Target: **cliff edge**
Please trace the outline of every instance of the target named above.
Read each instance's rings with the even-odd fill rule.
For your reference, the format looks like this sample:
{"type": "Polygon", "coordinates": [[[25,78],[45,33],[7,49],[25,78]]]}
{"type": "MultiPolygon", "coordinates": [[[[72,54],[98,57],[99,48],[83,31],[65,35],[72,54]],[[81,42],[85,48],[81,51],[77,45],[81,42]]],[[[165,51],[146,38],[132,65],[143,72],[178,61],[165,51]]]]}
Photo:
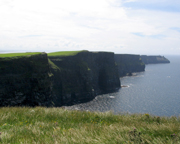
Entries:
{"type": "Polygon", "coordinates": [[[164,63],[170,63],[170,61],[166,58],[163,56],[153,56],[141,55],[141,57],[142,61],[146,64],[151,64],[164,63]]]}

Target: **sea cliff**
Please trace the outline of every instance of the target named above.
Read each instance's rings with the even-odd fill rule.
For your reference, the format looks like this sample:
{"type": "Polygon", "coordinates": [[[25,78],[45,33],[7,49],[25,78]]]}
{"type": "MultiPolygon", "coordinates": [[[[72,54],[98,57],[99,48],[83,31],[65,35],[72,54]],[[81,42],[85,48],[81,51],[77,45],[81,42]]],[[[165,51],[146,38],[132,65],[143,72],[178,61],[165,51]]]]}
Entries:
{"type": "Polygon", "coordinates": [[[124,54],[115,54],[114,59],[115,57],[115,61],[118,67],[119,75],[120,77],[128,75],[132,75],[133,72],[140,72],[145,70],[145,65],[142,61],[140,55],[124,54]]]}
{"type": "Polygon", "coordinates": [[[49,106],[51,102],[51,81],[49,76],[50,70],[48,62],[47,54],[45,53],[33,54],[29,53],[28,55],[24,56],[19,56],[21,55],[10,57],[1,57],[3,55],[0,55],[0,102],[0,106],[38,106],[36,105],[45,106],[49,106]]]}
{"type": "Polygon", "coordinates": [[[53,90],[54,98],[53,103],[54,101],[55,106],[64,105],[70,105],[75,103],[88,101],[93,99],[95,96],[99,94],[111,92],[119,89],[120,87],[120,82],[117,68],[115,65],[114,57],[114,53],[108,52],[96,52],[82,51],[74,55],[65,56],[63,55],[55,55],[51,56],[51,54],[47,54],[50,62],[52,75],[53,90]]]}
{"type": "Polygon", "coordinates": [[[58,106],[75,104],[75,103],[88,101],[91,100],[98,94],[106,93],[120,89],[120,81],[117,67],[114,60],[114,53],[110,52],[96,52],[81,51],[79,52],[65,52],[49,54],[43,53],[34,54],[30,53],[18,54],[8,54],[12,56],[8,57],[0,54],[0,106],[58,106]]]}
{"type": "Polygon", "coordinates": [[[165,57],[157,56],[145,56],[126,54],[115,54],[112,52],[100,52],[78,51],[69,52],[41,53],[31,53],[9,54],[0,54],[0,106],[55,106],[70,105],[89,101],[99,94],[109,93],[118,90],[121,86],[119,77],[130,75],[134,72],[140,72],[145,70],[145,64],[154,63],[165,63],[169,62],[165,57]]]}
{"type": "Polygon", "coordinates": [[[146,64],[151,64],[164,63],[170,63],[170,61],[166,58],[163,56],[153,56],[141,55],[141,57],[142,61],[146,64]]]}

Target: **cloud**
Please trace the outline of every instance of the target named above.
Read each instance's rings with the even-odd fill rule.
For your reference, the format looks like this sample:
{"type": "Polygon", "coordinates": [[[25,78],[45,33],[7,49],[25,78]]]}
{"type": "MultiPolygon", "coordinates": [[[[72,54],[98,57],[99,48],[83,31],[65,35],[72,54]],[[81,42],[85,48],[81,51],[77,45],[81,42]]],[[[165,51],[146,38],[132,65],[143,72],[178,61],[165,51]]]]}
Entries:
{"type": "Polygon", "coordinates": [[[165,38],[166,36],[161,34],[153,35],[144,35],[143,33],[139,33],[137,32],[135,33],[131,33],[134,35],[141,37],[145,37],[157,39],[165,38]]]}
{"type": "Polygon", "coordinates": [[[113,51],[117,53],[142,53],[146,54],[158,52],[165,52],[169,53],[171,47],[170,43],[173,42],[173,49],[175,53],[179,52],[179,40],[180,36],[178,27],[180,22],[180,13],[159,8],[161,7],[165,7],[166,4],[161,5],[164,1],[171,6],[176,6],[179,2],[175,0],[175,5],[172,1],[162,0],[158,1],[130,0],[75,0],[68,0],[64,1],[60,0],[33,0],[29,1],[19,0],[0,0],[0,15],[1,19],[0,28],[0,51],[8,50],[39,51],[46,51],[75,50],[86,49],[96,51],[113,51]],[[167,50],[162,51],[161,47],[167,50]]]}
{"type": "Polygon", "coordinates": [[[169,29],[174,30],[180,33],[180,27],[173,27],[169,29]]]}
{"type": "Polygon", "coordinates": [[[137,36],[144,37],[145,37],[145,35],[141,33],[135,32],[137,33],[131,33],[137,36]]]}
{"type": "Polygon", "coordinates": [[[44,35],[25,35],[23,36],[19,36],[19,38],[23,38],[32,37],[40,37],[44,35]]]}

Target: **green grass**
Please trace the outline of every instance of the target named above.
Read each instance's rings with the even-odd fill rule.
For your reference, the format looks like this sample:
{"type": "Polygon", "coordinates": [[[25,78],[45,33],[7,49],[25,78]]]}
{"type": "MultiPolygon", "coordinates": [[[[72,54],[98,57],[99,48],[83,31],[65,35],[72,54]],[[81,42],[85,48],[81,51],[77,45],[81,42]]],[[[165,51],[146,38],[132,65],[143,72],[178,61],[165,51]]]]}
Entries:
{"type": "Polygon", "coordinates": [[[103,113],[91,112],[73,111],[67,110],[60,108],[45,108],[41,107],[31,108],[11,107],[13,108],[0,108],[0,143],[10,143],[14,144],[25,143],[45,143],[49,144],[60,143],[74,144],[72,143],[82,144],[86,143],[95,144],[104,144],[131,143],[133,144],[138,143],[147,144],[145,143],[162,144],[167,143],[171,144],[176,143],[180,143],[180,119],[175,117],[168,118],[164,117],[160,117],[150,116],[149,114],[139,115],[114,115],[110,112],[103,113]]]}
{"type": "Polygon", "coordinates": [[[12,53],[0,54],[0,57],[14,57],[23,56],[34,55],[42,53],[40,52],[28,52],[26,53],[12,53]]]}
{"type": "Polygon", "coordinates": [[[56,65],[49,59],[48,58],[48,62],[51,68],[55,70],[56,71],[61,69],[56,65]]]}
{"type": "Polygon", "coordinates": [[[87,51],[85,50],[81,51],[62,51],[58,52],[48,53],[48,56],[72,56],[78,54],[80,52],[87,51]]]}

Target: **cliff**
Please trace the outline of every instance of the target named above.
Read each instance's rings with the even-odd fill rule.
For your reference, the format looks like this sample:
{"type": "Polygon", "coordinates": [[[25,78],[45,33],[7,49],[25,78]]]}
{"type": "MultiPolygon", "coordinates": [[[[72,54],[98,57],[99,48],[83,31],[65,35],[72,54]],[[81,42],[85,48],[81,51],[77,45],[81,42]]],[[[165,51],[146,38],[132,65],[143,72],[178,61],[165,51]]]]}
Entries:
{"type": "Polygon", "coordinates": [[[98,94],[107,93],[116,90],[120,88],[120,82],[117,68],[115,65],[114,57],[114,53],[106,52],[100,52],[94,53],[96,52],[80,51],[82,52],[71,53],[69,55],[64,52],[64,54],[58,53],[53,53],[48,54],[49,61],[51,66],[51,71],[53,75],[52,77],[53,89],[53,93],[54,97],[53,101],[56,106],[73,104],[79,102],[83,102],[91,100],[98,94]]]}
{"type": "Polygon", "coordinates": [[[10,54],[6,56],[6,54],[2,55],[0,55],[0,106],[33,106],[38,106],[36,105],[45,106],[49,106],[51,102],[51,83],[49,75],[50,70],[47,57],[47,54],[43,53],[34,54],[32,53],[25,53],[23,54],[10,54]]]}
{"type": "Polygon", "coordinates": [[[128,75],[130,75],[134,72],[140,72],[145,70],[145,65],[142,61],[140,57],[140,55],[123,54],[122,54],[116,54],[114,55],[115,61],[118,67],[119,75],[120,77],[128,75]]]}
{"type": "Polygon", "coordinates": [[[49,54],[43,53],[30,53],[8,54],[0,54],[0,106],[56,106],[69,105],[81,102],[92,100],[96,95],[111,92],[116,90],[120,88],[120,82],[117,68],[115,64],[114,57],[114,53],[108,52],[97,52],[97,53],[85,51],[77,51],[75,52],[58,52],[49,54]]]}
{"type": "Polygon", "coordinates": [[[151,64],[164,63],[170,63],[170,61],[166,58],[163,56],[152,56],[142,55],[141,57],[142,61],[146,64],[151,64]]]}

